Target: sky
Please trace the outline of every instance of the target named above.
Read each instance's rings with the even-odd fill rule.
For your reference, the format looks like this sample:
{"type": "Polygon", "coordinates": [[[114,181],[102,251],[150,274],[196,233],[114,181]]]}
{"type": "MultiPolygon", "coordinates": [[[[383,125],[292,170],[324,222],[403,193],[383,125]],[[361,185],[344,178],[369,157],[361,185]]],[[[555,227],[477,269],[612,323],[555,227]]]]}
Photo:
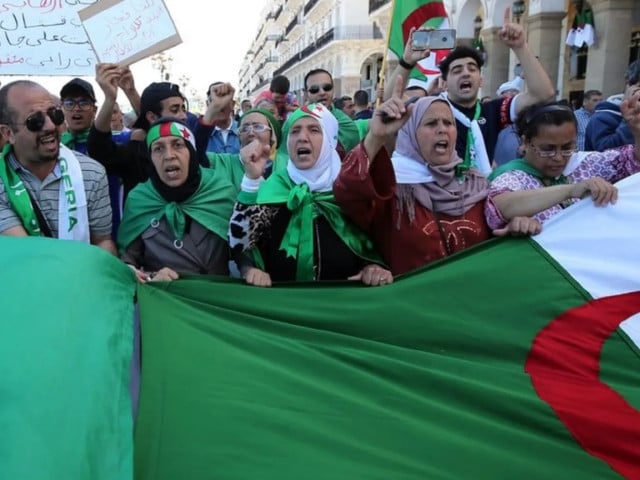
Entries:
{"type": "MultiPolygon", "coordinates": [[[[238,83],[238,73],[245,55],[254,38],[261,20],[261,12],[271,0],[233,0],[228,2],[195,0],[164,0],[183,42],[165,52],[173,58],[171,69],[171,81],[178,83],[183,75],[190,79],[184,94],[191,97],[191,90],[195,88],[200,95],[204,94],[208,85],[214,81],[228,81],[237,87],[238,83]]],[[[151,82],[160,80],[160,72],[152,67],[152,62],[147,58],[131,66],[137,86],[139,93],[151,82]]],[[[42,84],[54,93],[59,93],[60,88],[73,77],[54,77],[42,76],[29,78],[42,84]]],[[[92,83],[99,102],[104,98],[96,82],[94,77],[82,77],[92,83]]],[[[14,80],[28,77],[10,76],[0,76],[0,81],[4,84],[14,80]]],[[[120,91],[117,100],[127,106],[126,98],[120,91]]]]}

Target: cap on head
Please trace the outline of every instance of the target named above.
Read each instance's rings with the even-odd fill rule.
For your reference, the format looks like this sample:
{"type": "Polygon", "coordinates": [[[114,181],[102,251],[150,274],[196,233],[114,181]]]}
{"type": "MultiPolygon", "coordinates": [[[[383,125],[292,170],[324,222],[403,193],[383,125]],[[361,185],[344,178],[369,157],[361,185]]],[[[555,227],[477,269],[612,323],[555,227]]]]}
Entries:
{"type": "Polygon", "coordinates": [[[183,138],[186,142],[192,146],[195,152],[195,137],[187,125],[175,118],[162,118],[152,124],[147,134],[146,139],[147,148],[150,148],[153,142],[162,137],[166,137],[170,136],[183,138]]]}
{"type": "Polygon", "coordinates": [[[133,125],[134,128],[148,129],[150,125],[146,117],[147,112],[159,113],[154,111],[162,100],[173,97],[179,97],[184,98],[177,85],[169,82],[154,82],[147,86],[143,91],[140,100],[140,110],[139,115],[136,121],[133,125]]]}
{"type": "Polygon", "coordinates": [[[90,83],[82,79],[78,78],[74,78],[67,83],[63,86],[60,92],[60,98],[63,99],[79,95],[85,96],[89,98],[92,102],[96,102],[96,99],[93,87],[90,83]]]}
{"type": "Polygon", "coordinates": [[[500,85],[496,92],[498,96],[502,95],[508,91],[513,90],[517,93],[521,92],[520,91],[520,87],[517,81],[511,81],[510,82],[506,82],[500,85]]]}

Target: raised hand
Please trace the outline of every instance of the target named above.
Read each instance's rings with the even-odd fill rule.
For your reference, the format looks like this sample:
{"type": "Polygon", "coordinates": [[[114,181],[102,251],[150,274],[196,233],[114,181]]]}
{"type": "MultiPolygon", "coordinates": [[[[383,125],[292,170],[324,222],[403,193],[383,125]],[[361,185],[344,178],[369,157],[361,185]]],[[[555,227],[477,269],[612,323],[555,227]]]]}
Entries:
{"type": "Polygon", "coordinates": [[[96,66],[96,81],[103,91],[106,99],[116,100],[117,96],[118,84],[122,74],[121,69],[117,64],[105,63],[98,63],[96,66]]]}
{"type": "Polygon", "coordinates": [[[125,92],[135,90],[135,83],[133,75],[129,67],[121,68],[121,75],[117,85],[125,92]]]}
{"type": "Polygon", "coordinates": [[[522,26],[511,21],[511,11],[510,7],[506,7],[504,17],[504,22],[503,26],[499,32],[498,35],[502,42],[511,49],[517,49],[522,48],[525,44],[525,35],[522,26]]]}
{"type": "MultiPolygon", "coordinates": [[[[415,65],[422,60],[430,56],[430,47],[420,50],[414,50],[412,47],[411,37],[416,28],[411,28],[407,42],[406,42],[403,54],[403,60],[407,63],[411,65],[415,65]]],[[[434,30],[431,28],[425,28],[422,30],[434,30]]]]}
{"type": "Polygon", "coordinates": [[[234,96],[235,90],[230,83],[222,83],[211,88],[209,96],[209,103],[206,111],[203,117],[204,121],[208,124],[226,119],[223,117],[227,115],[227,109],[230,105],[234,96]]]}
{"type": "Polygon", "coordinates": [[[262,143],[257,138],[242,148],[239,153],[241,160],[244,166],[245,174],[249,179],[256,180],[262,176],[265,168],[270,156],[271,151],[271,147],[262,143]]]}
{"type": "Polygon", "coordinates": [[[404,79],[399,74],[395,80],[392,96],[375,110],[372,118],[369,124],[369,133],[374,136],[380,138],[394,135],[404,124],[409,118],[412,106],[406,106],[403,99],[404,79]]]}

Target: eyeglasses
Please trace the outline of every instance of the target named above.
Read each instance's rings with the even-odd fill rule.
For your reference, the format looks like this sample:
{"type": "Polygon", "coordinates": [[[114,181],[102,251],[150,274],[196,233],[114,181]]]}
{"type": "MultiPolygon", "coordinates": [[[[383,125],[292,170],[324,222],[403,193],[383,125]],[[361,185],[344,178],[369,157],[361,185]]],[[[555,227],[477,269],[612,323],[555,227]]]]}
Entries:
{"type": "Polygon", "coordinates": [[[86,111],[90,109],[94,104],[93,102],[87,99],[73,100],[75,99],[65,99],[62,103],[63,108],[68,111],[73,110],[76,106],[82,111],[86,111]]]}
{"type": "Polygon", "coordinates": [[[311,86],[306,90],[310,93],[312,94],[316,94],[320,91],[321,87],[323,91],[328,92],[332,90],[333,90],[333,85],[328,83],[326,84],[320,85],[322,86],[316,85],[311,86]]]}
{"type": "Polygon", "coordinates": [[[559,153],[563,158],[568,158],[578,151],[575,147],[573,149],[561,150],[553,149],[549,150],[545,150],[541,149],[535,145],[531,144],[535,152],[542,158],[551,158],[555,157],[559,153]]]}
{"type": "MultiPolygon", "coordinates": [[[[39,111],[27,117],[24,123],[13,123],[13,125],[25,125],[28,130],[32,132],[38,132],[42,130],[46,122],[45,112],[39,111]]],[[[55,107],[51,107],[46,110],[46,114],[56,127],[60,125],[64,122],[64,112],[59,108],[55,107]]]]}
{"type": "Polygon", "coordinates": [[[244,124],[246,125],[242,125],[239,129],[239,133],[244,133],[242,134],[248,133],[252,131],[256,133],[262,133],[266,131],[270,131],[273,130],[269,127],[263,124],[244,124]]]}

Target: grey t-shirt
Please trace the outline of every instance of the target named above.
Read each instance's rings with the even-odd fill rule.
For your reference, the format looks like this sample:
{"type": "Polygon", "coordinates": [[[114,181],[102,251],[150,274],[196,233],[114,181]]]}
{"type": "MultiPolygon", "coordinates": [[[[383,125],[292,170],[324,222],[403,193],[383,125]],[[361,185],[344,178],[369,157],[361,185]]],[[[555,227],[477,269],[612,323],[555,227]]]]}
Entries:
{"type": "MultiPolygon", "coordinates": [[[[81,166],[86,197],[89,223],[89,230],[91,235],[105,237],[111,235],[112,216],[107,179],[105,169],[96,161],[78,152],[74,153],[81,166]]],[[[54,237],[58,236],[58,209],[61,174],[58,162],[53,171],[42,181],[21,165],[12,153],[8,158],[9,166],[15,170],[45,218],[54,237]]],[[[22,225],[21,220],[11,208],[4,184],[0,180],[0,233],[14,227],[22,225]]]]}

